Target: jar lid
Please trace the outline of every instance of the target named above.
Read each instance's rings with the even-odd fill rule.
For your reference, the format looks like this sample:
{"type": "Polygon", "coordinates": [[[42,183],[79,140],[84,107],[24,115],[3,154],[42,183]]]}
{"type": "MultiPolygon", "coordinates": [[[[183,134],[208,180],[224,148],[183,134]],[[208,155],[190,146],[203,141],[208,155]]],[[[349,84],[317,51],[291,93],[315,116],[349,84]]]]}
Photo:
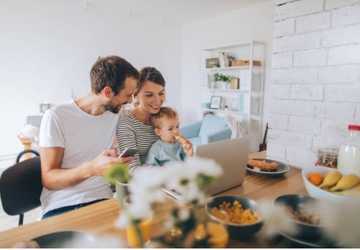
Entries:
{"type": "Polygon", "coordinates": [[[360,131],[360,125],[356,124],[349,124],[348,126],[348,130],[360,131]]]}

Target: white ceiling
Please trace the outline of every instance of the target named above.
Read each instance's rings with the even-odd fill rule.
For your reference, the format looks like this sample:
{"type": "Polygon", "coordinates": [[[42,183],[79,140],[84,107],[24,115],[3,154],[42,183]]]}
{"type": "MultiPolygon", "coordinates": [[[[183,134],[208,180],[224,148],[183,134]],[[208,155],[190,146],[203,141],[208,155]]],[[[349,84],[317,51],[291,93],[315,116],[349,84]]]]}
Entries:
{"type": "Polygon", "coordinates": [[[152,17],[157,18],[162,18],[165,20],[170,20],[182,24],[212,17],[223,14],[223,13],[243,8],[262,2],[267,2],[273,0],[83,0],[86,7],[95,9],[99,8],[111,8],[111,11],[115,11],[121,15],[126,15],[130,18],[152,17]]]}

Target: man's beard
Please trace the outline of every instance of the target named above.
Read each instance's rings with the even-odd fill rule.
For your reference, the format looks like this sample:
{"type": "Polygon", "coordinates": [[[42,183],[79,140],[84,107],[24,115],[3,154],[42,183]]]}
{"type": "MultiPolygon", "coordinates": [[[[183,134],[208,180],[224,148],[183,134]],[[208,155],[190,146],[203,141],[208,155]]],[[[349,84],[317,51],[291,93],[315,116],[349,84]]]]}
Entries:
{"type": "Polygon", "coordinates": [[[115,114],[119,113],[120,110],[122,105],[118,106],[115,106],[110,103],[110,104],[105,105],[104,107],[106,111],[109,111],[115,114]]]}

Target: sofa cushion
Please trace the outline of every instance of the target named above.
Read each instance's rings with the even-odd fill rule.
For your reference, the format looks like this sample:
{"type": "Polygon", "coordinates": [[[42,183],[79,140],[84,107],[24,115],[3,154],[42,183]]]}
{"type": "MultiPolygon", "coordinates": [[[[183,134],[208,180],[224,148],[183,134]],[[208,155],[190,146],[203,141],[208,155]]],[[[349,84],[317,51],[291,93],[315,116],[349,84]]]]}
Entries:
{"type": "Polygon", "coordinates": [[[225,130],[229,128],[224,118],[213,115],[208,115],[204,117],[200,130],[199,135],[200,136],[202,140],[207,138],[209,136],[207,135],[213,134],[220,131],[225,130]]]}

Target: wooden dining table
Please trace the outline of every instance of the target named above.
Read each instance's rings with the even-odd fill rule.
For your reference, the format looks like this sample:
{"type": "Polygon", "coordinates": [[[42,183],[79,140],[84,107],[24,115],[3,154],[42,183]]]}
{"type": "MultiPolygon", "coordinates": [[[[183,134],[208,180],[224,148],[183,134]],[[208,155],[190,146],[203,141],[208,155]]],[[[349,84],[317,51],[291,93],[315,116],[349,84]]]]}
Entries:
{"type": "MultiPolygon", "coordinates": [[[[25,242],[40,236],[56,232],[69,231],[75,231],[107,236],[126,237],[123,231],[115,227],[114,223],[119,215],[120,209],[115,199],[112,199],[100,202],[72,211],[63,214],[5,231],[0,233],[0,247],[5,248],[14,246],[17,242],[25,242]]],[[[238,195],[245,196],[254,200],[266,199],[273,200],[280,195],[289,194],[306,194],[300,170],[296,168],[291,167],[288,173],[279,177],[272,177],[247,173],[242,185],[233,188],[223,192],[224,195],[238,195]]],[[[247,242],[233,241],[229,243],[229,247],[275,247],[266,241],[252,240],[247,242]]]]}

